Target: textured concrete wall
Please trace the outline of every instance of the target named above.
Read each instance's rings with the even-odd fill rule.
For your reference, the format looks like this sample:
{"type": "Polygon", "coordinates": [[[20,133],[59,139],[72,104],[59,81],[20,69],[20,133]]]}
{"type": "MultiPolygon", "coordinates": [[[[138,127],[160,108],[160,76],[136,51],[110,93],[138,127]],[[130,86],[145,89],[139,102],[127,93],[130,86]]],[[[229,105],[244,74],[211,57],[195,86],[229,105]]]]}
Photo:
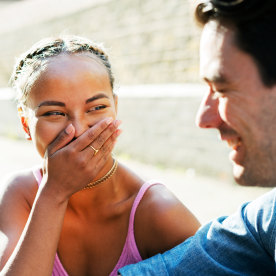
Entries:
{"type": "MultiPolygon", "coordinates": [[[[191,173],[197,173],[231,179],[231,168],[230,163],[227,157],[227,149],[226,145],[219,141],[217,131],[213,130],[203,130],[196,127],[195,122],[195,118],[204,87],[196,85],[167,85],[157,86],[136,86],[122,87],[116,92],[119,96],[118,116],[123,122],[122,126],[123,132],[116,147],[116,152],[121,155],[165,168],[170,168],[183,170],[187,170],[191,173]]],[[[24,136],[17,117],[15,104],[11,99],[0,100],[0,133],[14,137],[18,136],[23,138],[24,136]]]]}
{"type": "Polygon", "coordinates": [[[197,85],[187,85],[179,86],[167,85],[157,97],[153,90],[159,90],[158,87],[147,86],[135,87],[126,89],[128,93],[119,94],[119,112],[118,117],[122,119],[123,123],[122,127],[124,131],[116,148],[119,153],[149,163],[157,165],[164,168],[170,168],[183,170],[188,170],[192,173],[198,173],[215,176],[221,178],[232,179],[231,166],[228,157],[229,148],[218,139],[218,132],[215,130],[207,130],[199,129],[195,124],[195,117],[204,91],[204,87],[197,85]],[[138,90],[143,91],[143,95],[140,95],[138,90]]]}
{"type": "MultiPolygon", "coordinates": [[[[193,94],[185,92],[193,88],[183,84],[198,82],[198,53],[199,31],[193,23],[189,0],[99,0],[93,1],[83,9],[64,15],[30,25],[25,25],[10,32],[0,33],[0,86],[6,86],[14,60],[14,56],[19,54],[42,37],[64,33],[71,33],[86,36],[97,41],[102,41],[109,51],[121,97],[119,103],[119,116],[123,121],[124,133],[121,137],[116,149],[119,153],[144,161],[166,167],[195,170],[204,173],[225,176],[229,175],[230,167],[227,157],[227,148],[218,140],[216,131],[206,131],[196,128],[194,122],[196,111],[200,101],[200,93],[193,94]],[[145,84],[155,84],[152,86],[136,86],[145,84]]],[[[23,136],[16,113],[10,110],[15,110],[15,103],[1,100],[0,105],[0,132],[11,136],[18,135],[23,136]]],[[[31,12],[43,13],[43,9],[31,12]]]]}
{"type": "MultiPolygon", "coordinates": [[[[195,26],[192,19],[190,6],[188,0],[107,0],[103,1],[91,1],[90,6],[76,12],[56,18],[46,19],[42,22],[20,27],[10,32],[0,32],[0,86],[6,86],[14,60],[14,56],[18,56],[21,52],[27,49],[35,42],[43,37],[63,33],[71,33],[85,36],[98,41],[102,41],[109,50],[116,77],[121,84],[174,83],[194,82],[198,80],[198,41],[199,31],[195,26]]],[[[38,9],[31,11],[24,11],[30,13],[44,13],[38,9]]]]}

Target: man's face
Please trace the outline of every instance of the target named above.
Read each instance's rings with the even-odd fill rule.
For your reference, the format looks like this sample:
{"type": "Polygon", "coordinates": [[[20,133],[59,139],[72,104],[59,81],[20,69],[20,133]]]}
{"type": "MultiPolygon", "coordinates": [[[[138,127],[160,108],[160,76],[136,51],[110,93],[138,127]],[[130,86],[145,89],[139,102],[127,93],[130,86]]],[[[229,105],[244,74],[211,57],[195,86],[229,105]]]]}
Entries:
{"type": "Polygon", "coordinates": [[[215,22],[211,21],[205,25],[202,35],[200,51],[200,71],[202,79],[208,84],[209,89],[202,101],[197,116],[197,125],[203,128],[216,128],[220,133],[221,140],[226,141],[231,149],[229,157],[233,164],[233,171],[235,179],[238,183],[243,185],[276,186],[276,86],[269,88],[265,86],[262,81],[257,67],[251,56],[240,50],[235,45],[233,29],[219,25],[215,22]]]}

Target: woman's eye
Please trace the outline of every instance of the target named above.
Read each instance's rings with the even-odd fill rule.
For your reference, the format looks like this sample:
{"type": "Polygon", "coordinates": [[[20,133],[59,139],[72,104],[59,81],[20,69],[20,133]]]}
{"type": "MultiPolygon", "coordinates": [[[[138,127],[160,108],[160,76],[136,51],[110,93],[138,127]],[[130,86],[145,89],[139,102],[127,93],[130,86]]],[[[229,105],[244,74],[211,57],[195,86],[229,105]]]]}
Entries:
{"type": "Polygon", "coordinates": [[[106,105],[99,105],[94,107],[93,107],[88,110],[90,111],[96,111],[106,108],[106,105]]]}
{"type": "Polygon", "coordinates": [[[64,112],[56,111],[51,111],[47,112],[43,115],[46,116],[65,116],[65,113],[64,112]]]}

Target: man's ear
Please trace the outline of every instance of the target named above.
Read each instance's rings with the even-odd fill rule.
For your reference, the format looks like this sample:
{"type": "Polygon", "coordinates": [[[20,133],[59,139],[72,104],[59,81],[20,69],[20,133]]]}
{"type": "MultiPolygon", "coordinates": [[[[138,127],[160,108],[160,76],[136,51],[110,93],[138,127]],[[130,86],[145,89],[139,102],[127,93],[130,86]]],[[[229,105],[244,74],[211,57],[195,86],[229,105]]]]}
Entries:
{"type": "Polygon", "coordinates": [[[28,140],[32,140],[30,133],[30,132],[28,124],[28,120],[24,112],[22,107],[18,107],[18,112],[21,122],[21,124],[25,133],[25,138],[28,140]]]}

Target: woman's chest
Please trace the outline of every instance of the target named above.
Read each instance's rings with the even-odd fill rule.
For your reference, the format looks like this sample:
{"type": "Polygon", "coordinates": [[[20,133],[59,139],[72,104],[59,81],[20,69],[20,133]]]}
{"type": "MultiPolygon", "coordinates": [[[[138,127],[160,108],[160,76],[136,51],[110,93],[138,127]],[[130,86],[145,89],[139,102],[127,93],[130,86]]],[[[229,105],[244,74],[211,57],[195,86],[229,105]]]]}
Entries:
{"type": "Polygon", "coordinates": [[[93,218],[87,219],[79,218],[72,216],[65,216],[64,224],[61,233],[60,240],[58,246],[58,254],[62,265],[70,276],[78,276],[109,275],[118,262],[125,243],[128,230],[128,212],[116,216],[112,216],[107,219],[97,219],[93,218]]]}

